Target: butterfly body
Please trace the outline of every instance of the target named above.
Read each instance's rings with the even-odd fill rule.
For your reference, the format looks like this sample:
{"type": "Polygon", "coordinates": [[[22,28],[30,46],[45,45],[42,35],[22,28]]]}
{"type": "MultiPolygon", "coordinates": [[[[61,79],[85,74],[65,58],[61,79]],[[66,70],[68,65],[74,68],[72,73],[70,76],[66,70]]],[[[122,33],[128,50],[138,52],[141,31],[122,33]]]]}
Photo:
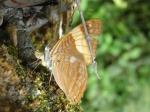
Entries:
{"type": "MultiPolygon", "coordinates": [[[[92,64],[92,61],[90,52],[88,47],[87,42],[84,35],[83,25],[81,24],[75,28],[59,40],[55,45],[51,51],[52,52],[49,52],[47,47],[44,49],[46,49],[45,53],[45,60],[47,64],[47,66],[52,72],[57,83],[62,90],[63,90],[71,104],[75,104],[79,102],[86,88],[88,74],[87,76],[87,70],[86,66],[92,64]]],[[[101,21],[98,19],[93,19],[86,22],[87,27],[90,36],[97,36],[100,34],[101,28],[101,21]]],[[[98,40],[94,38],[90,38],[92,48],[94,57],[96,56],[96,50],[98,42],[98,40]]]]}

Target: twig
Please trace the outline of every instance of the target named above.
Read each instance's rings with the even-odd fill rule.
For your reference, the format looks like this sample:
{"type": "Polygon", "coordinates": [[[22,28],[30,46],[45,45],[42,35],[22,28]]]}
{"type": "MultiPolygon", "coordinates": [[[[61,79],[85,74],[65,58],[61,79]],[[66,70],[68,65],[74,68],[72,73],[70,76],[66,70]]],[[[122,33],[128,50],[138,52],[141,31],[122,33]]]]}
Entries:
{"type": "Polygon", "coordinates": [[[85,21],[81,8],[79,4],[80,1],[78,0],[76,0],[77,5],[80,15],[83,25],[84,29],[85,34],[84,32],[86,40],[89,48],[92,61],[92,66],[95,72],[95,73],[99,79],[101,79],[97,71],[97,64],[95,60],[94,59],[94,58],[93,54],[90,40],[90,36],[87,29],[85,21]]]}

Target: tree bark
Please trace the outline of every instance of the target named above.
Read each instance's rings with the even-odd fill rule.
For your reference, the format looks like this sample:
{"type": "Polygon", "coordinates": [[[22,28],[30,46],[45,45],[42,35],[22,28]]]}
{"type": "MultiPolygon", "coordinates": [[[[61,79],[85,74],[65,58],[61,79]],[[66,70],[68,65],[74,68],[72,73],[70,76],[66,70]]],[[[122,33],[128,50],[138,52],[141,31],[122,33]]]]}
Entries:
{"type": "MultiPolygon", "coordinates": [[[[19,57],[18,51],[16,47],[12,46],[12,44],[10,44],[10,38],[6,38],[8,35],[3,34],[1,30],[0,35],[0,112],[81,112],[82,110],[80,104],[74,105],[70,105],[65,95],[61,89],[59,88],[49,70],[41,64],[38,64],[39,60],[32,64],[36,64],[38,65],[33,67],[35,68],[30,68],[22,63],[22,61],[19,57]]],[[[54,28],[48,28],[47,30],[47,27],[43,26],[42,29],[39,29],[31,34],[32,40],[34,44],[35,49],[37,50],[37,49],[41,51],[43,50],[45,45],[53,40],[54,40],[55,43],[58,39],[59,38],[49,38],[51,37],[55,37],[53,33],[52,34],[54,28]]]]}

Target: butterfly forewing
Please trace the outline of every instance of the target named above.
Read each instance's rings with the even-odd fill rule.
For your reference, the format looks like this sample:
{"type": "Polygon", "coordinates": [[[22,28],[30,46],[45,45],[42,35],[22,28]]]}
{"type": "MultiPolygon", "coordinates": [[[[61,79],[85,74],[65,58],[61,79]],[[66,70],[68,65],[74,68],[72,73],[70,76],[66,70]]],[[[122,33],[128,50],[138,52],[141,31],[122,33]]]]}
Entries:
{"type": "MultiPolygon", "coordinates": [[[[83,56],[87,65],[91,64],[92,62],[92,61],[89,48],[87,42],[85,38],[84,29],[82,24],[81,24],[75,28],[70,32],[75,40],[76,47],[79,52],[82,53],[83,56]]],[[[101,31],[102,25],[101,21],[98,19],[91,19],[93,20],[86,21],[87,31],[88,29],[89,35],[90,37],[95,36],[99,36],[101,31]]],[[[93,55],[95,58],[96,54],[96,51],[98,40],[94,38],[91,38],[91,46],[93,50],[93,55]]]]}
{"type": "MultiPolygon", "coordinates": [[[[75,43],[74,48],[75,49],[79,51],[83,57],[86,64],[89,65],[93,62],[92,61],[89,48],[86,41],[84,31],[83,26],[84,25],[80,24],[71,31],[57,42],[57,43],[54,47],[52,51],[53,52],[55,53],[59,51],[60,49],[64,49],[62,48],[61,48],[60,43],[64,42],[66,37],[68,38],[72,38],[72,36],[74,40],[72,40],[72,43],[75,43]]],[[[100,35],[100,34],[102,27],[102,22],[98,19],[91,19],[93,20],[86,21],[87,28],[89,32],[89,35],[92,36],[96,36],[100,35]]],[[[98,40],[94,38],[91,38],[91,44],[93,51],[94,49],[93,54],[94,58],[96,55],[96,51],[98,40]]],[[[64,43],[66,44],[69,42],[64,43]]]]}
{"type": "MultiPolygon", "coordinates": [[[[51,52],[51,59],[53,68],[52,71],[55,79],[60,88],[63,90],[67,97],[70,102],[70,103],[74,104],[79,102],[85,90],[87,82],[87,71],[86,66],[87,64],[91,64],[91,61],[90,52],[85,38],[82,24],[78,26],[59,40],[53,48],[51,52]]],[[[100,34],[101,25],[101,21],[97,19],[93,19],[86,22],[87,26],[90,36],[96,36],[100,34]],[[96,26],[93,25],[96,24],[96,26]]],[[[94,57],[96,53],[96,49],[98,41],[98,40],[94,38],[91,38],[91,44],[94,57]]]]}

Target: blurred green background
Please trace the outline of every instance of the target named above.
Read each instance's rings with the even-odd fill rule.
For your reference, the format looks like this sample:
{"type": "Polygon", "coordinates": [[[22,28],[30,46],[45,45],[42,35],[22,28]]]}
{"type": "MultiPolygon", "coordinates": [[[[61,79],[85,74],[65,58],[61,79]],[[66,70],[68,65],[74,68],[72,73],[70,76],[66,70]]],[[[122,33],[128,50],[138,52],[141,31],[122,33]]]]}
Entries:
{"type": "MultiPolygon", "coordinates": [[[[99,39],[99,43],[97,51],[97,56],[96,60],[98,64],[98,71],[102,79],[100,81],[94,73],[92,67],[88,67],[89,78],[87,88],[84,95],[82,99],[82,107],[85,112],[150,112],[150,90],[149,85],[150,79],[149,75],[150,75],[150,18],[150,0],[81,0],[81,5],[84,15],[85,19],[88,20],[94,18],[100,18],[103,23],[103,29],[101,34],[102,35],[96,38],[99,39]]],[[[77,10],[74,15],[73,27],[81,23],[81,19],[77,10]]]]}

